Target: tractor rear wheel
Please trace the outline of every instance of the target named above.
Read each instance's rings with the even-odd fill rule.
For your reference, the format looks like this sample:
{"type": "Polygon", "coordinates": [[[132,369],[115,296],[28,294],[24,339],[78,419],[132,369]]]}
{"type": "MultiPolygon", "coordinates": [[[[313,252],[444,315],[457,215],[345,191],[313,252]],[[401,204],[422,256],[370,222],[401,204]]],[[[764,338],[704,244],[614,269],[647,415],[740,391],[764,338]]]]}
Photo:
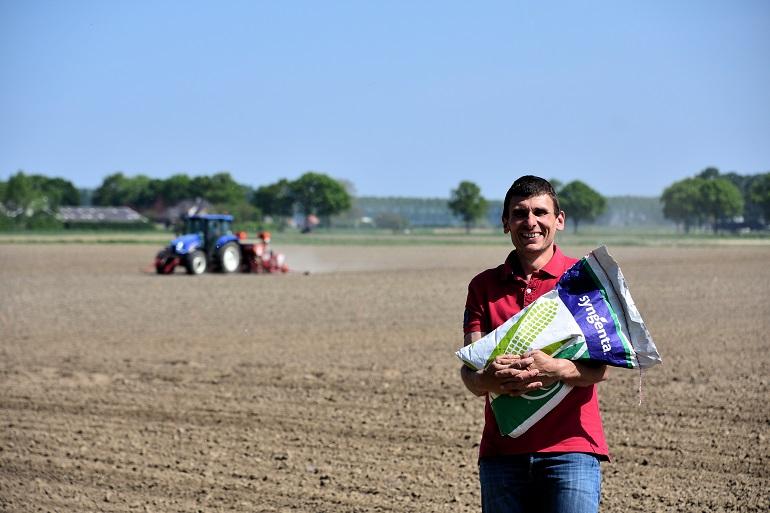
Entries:
{"type": "Polygon", "coordinates": [[[220,268],[223,273],[231,273],[236,271],[239,269],[241,262],[241,248],[234,242],[230,242],[221,247],[218,253],[218,257],[220,268]]]}
{"type": "Polygon", "coordinates": [[[207,266],[207,261],[205,253],[199,250],[196,250],[186,256],[184,263],[187,273],[195,275],[203,274],[206,270],[207,266]]]}

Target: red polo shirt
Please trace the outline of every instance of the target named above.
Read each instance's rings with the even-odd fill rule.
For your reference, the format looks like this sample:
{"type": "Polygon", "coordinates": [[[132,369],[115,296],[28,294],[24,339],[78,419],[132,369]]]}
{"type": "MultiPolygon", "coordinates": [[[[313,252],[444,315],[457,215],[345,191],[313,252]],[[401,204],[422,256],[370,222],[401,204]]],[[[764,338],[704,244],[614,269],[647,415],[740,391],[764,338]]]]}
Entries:
{"type": "MultiPolygon", "coordinates": [[[[503,455],[539,452],[580,452],[597,454],[605,459],[608,455],[608,450],[603,431],[595,385],[584,387],[574,387],[554,409],[523,434],[515,438],[501,435],[487,397],[485,408],[485,424],[480,447],[479,458],[503,455]]],[[[510,254],[503,265],[485,271],[473,278],[469,285],[464,322],[464,333],[474,332],[489,333],[545,293],[553,289],[561,276],[577,260],[566,256],[555,246],[555,254],[542,269],[532,273],[528,284],[514,249],[510,254]]]]}

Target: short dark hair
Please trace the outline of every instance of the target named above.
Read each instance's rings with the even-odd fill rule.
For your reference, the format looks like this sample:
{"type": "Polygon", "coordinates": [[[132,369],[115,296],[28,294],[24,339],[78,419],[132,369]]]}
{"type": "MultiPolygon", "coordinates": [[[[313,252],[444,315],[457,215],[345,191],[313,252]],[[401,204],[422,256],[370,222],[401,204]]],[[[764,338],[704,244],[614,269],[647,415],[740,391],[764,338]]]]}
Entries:
{"type": "Polygon", "coordinates": [[[526,175],[517,179],[511,186],[506,194],[503,207],[502,218],[503,222],[508,221],[509,211],[509,205],[512,197],[517,197],[528,198],[541,195],[547,195],[551,197],[554,204],[555,213],[557,216],[560,210],[559,203],[555,190],[549,181],[539,177],[531,175],[526,175]]]}

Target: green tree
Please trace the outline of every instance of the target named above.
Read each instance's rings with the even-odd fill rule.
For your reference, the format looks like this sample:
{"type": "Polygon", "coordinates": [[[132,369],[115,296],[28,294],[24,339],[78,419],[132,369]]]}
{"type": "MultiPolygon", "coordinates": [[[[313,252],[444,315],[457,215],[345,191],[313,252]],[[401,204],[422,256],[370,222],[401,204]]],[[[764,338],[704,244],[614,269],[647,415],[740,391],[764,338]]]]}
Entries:
{"type": "Polygon", "coordinates": [[[40,175],[31,175],[30,178],[34,189],[45,197],[47,202],[52,209],[58,208],[60,206],[78,206],[80,201],[80,196],[79,192],[72,182],[61,178],[51,178],[40,175]]]}
{"type": "Polygon", "coordinates": [[[240,226],[248,225],[253,227],[253,224],[261,222],[262,218],[262,212],[257,207],[246,201],[235,204],[225,207],[228,213],[234,216],[236,223],[240,226]]]}
{"type": "Polygon", "coordinates": [[[70,181],[60,178],[51,178],[41,175],[27,175],[23,171],[19,171],[9,179],[5,186],[0,199],[9,208],[13,209],[54,210],[63,205],[72,206],[79,204],[79,192],[70,181]]]}
{"type": "Polygon", "coordinates": [[[700,178],[708,180],[714,179],[720,176],[719,168],[714,167],[707,167],[698,174],[695,178],[700,178]]]}
{"type": "Polygon", "coordinates": [[[121,172],[116,172],[104,178],[99,187],[94,191],[93,200],[94,205],[101,206],[128,206],[133,204],[136,198],[135,189],[131,179],[127,177],[121,172]]]}
{"type": "Polygon", "coordinates": [[[222,172],[209,176],[193,177],[191,185],[196,197],[203,198],[212,203],[216,211],[233,214],[239,222],[255,222],[261,218],[261,212],[250,203],[253,192],[250,188],[236,182],[228,172],[222,172]]]}
{"type": "Polygon", "coordinates": [[[468,234],[473,225],[486,214],[488,202],[482,197],[480,188],[475,183],[468,181],[462,181],[457,188],[452,190],[448,206],[452,213],[462,219],[468,234]]]}
{"type": "Polygon", "coordinates": [[[162,182],[159,188],[159,192],[166,206],[173,206],[184,200],[195,199],[197,195],[193,188],[192,179],[186,174],[175,174],[164,180],[162,182]]]}
{"type": "Polygon", "coordinates": [[[127,204],[132,207],[138,210],[144,210],[152,207],[160,195],[160,190],[162,186],[162,180],[151,178],[145,175],[140,174],[132,178],[128,179],[128,191],[129,199],[127,204]]]}
{"type": "Polygon", "coordinates": [[[578,226],[581,221],[593,221],[605,211],[607,203],[605,198],[600,194],[582,181],[577,180],[564,185],[559,191],[558,195],[562,210],[566,213],[568,219],[574,220],[574,233],[578,233],[578,226]]]}
{"type": "Polygon", "coordinates": [[[231,205],[240,203],[246,201],[247,195],[247,189],[242,185],[237,183],[228,172],[221,172],[211,176],[199,176],[192,179],[192,189],[196,196],[203,198],[216,205],[231,205]]]}
{"type": "Polygon", "coordinates": [[[698,207],[711,222],[713,230],[716,234],[720,222],[742,214],[744,205],[743,198],[739,189],[728,179],[721,177],[716,177],[709,179],[699,179],[698,185],[699,191],[698,207]]]}
{"type": "Polygon", "coordinates": [[[748,187],[748,183],[745,178],[735,174],[721,175],[717,168],[709,167],[700,172],[696,177],[682,180],[676,182],[664,190],[661,200],[664,205],[663,213],[665,217],[683,225],[686,233],[694,224],[710,223],[713,231],[717,232],[720,223],[733,217],[744,215],[744,195],[740,188],[744,186],[748,187]]]}
{"type": "Polygon", "coordinates": [[[699,183],[704,179],[698,178],[687,178],[676,182],[665,189],[661,197],[661,201],[663,204],[663,214],[665,218],[683,225],[685,233],[689,233],[690,229],[701,222],[702,216],[699,206],[700,196],[700,188],[699,183]]]}
{"type": "Polygon", "coordinates": [[[744,201],[743,216],[745,222],[750,226],[756,227],[763,224],[768,220],[767,209],[762,203],[762,196],[761,192],[767,173],[750,175],[740,175],[734,172],[730,172],[721,176],[730,180],[733,184],[737,186],[741,193],[744,201]]]}
{"type": "Polygon", "coordinates": [[[294,200],[292,195],[291,184],[287,179],[281,179],[276,183],[258,187],[252,196],[252,202],[264,215],[283,218],[291,216],[293,213],[294,200]]]}
{"type": "Polygon", "coordinates": [[[39,197],[34,188],[33,179],[22,171],[18,171],[15,175],[11,176],[5,186],[2,200],[7,210],[14,213],[14,215],[18,215],[27,211],[32,207],[32,205],[39,197]]]}
{"type": "Polygon", "coordinates": [[[120,172],[106,176],[101,183],[94,191],[92,197],[93,204],[97,206],[113,206],[118,205],[122,202],[125,176],[120,172]]]}
{"type": "Polygon", "coordinates": [[[173,205],[184,199],[204,198],[221,210],[232,211],[238,209],[242,211],[255,212],[251,209],[242,210],[242,206],[248,203],[248,198],[251,192],[249,188],[236,182],[229,173],[223,172],[210,176],[198,176],[191,179],[187,175],[177,174],[165,180],[153,179],[143,175],[128,177],[119,172],[107,176],[94,192],[93,204],[103,206],[129,206],[138,210],[146,210],[161,205],[173,205]]]}
{"type": "Polygon", "coordinates": [[[753,180],[749,190],[751,200],[761,208],[765,223],[770,223],[770,172],[759,175],[753,180]]]}
{"type": "Polygon", "coordinates": [[[550,184],[551,182],[552,188],[553,186],[554,191],[558,193],[563,186],[564,185],[562,181],[556,178],[551,178],[548,180],[550,184]]]}
{"type": "Polygon", "coordinates": [[[7,219],[2,224],[24,229],[45,228],[55,228],[62,224],[55,218],[55,213],[60,205],[79,205],[79,193],[72,183],[62,178],[51,178],[41,175],[28,175],[21,171],[10,177],[7,183],[3,184],[0,200],[7,219]]]}
{"type": "Polygon", "coordinates": [[[327,225],[331,216],[347,210],[351,207],[351,197],[341,183],[325,174],[309,171],[290,183],[291,196],[301,212],[305,215],[316,215],[326,220],[327,225]]]}

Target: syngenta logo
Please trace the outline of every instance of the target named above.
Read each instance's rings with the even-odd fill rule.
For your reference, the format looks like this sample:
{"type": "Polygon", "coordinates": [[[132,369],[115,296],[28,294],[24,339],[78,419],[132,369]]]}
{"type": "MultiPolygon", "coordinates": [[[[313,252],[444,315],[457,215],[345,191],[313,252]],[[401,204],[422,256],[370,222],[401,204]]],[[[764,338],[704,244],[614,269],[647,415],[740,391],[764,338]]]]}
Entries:
{"type": "Polygon", "coordinates": [[[596,312],[595,308],[591,303],[589,296],[585,295],[578,299],[578,305],[585,308],[586,314],[587,314],[586,321],[595,328],[600,339],[602,349],[604,353],[611,351],[610,339],[607,335],[604,325],[609,322],[603,317],[599,316],[596,312]]]}

